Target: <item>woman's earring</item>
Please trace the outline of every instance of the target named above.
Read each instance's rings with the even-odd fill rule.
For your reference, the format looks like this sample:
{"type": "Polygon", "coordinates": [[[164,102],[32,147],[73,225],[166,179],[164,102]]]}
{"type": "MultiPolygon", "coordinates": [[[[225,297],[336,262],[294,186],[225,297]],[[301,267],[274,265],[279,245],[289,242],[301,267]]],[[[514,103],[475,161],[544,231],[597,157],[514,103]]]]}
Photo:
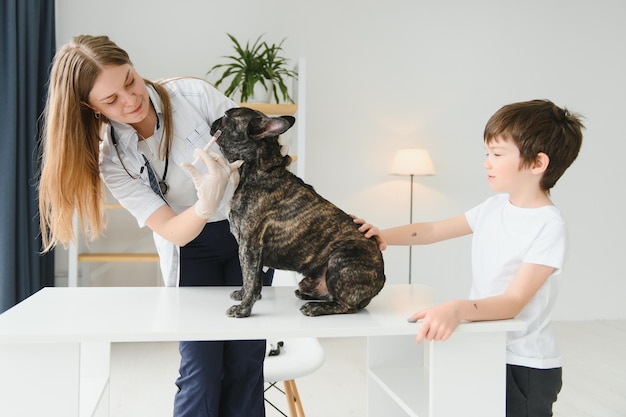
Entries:
{"type": "Polygon", "coordinates": [[[98,112],[96,113],[94,113],[94,115],[96,119],[100,119],[100,113],[98,112]]]}

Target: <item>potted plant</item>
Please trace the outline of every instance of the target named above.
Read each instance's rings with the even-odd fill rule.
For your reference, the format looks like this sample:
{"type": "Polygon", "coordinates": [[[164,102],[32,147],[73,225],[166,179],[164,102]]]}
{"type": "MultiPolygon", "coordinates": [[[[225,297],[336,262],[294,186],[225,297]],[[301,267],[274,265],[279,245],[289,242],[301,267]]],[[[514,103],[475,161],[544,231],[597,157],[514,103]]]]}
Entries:
{"type": "Polygon", "coordinates": [[[215,83],[216,88],[229,77],[231,82],[224,92],[228,97],[234,98],[235,92],[240,91],[241,102],[248,102],[255,96],[255,86],[262,86],[279,104],[279,91],[284,101],[294,103],[285,84],[285,78],[297,78],[297,72],[287,67],[288,60],[280,55],[285,38],[278,44],[270,44],[261,40],[262,34],[251,46],[247,41],[244,48],[235,37],[227,33],[233,44],[235,54],[222,57],[227,58],[229,62],[215,65],[206,73],[208,75],[218,70],[222,70],[221,76],[215,83]]]}

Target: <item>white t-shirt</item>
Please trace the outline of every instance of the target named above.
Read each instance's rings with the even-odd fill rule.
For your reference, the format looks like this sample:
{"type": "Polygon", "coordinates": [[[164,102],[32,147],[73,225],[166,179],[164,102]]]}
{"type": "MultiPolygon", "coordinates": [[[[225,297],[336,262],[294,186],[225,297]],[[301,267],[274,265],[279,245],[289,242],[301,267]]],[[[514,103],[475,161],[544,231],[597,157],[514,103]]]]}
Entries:
{"type": "MultiPolygon", "coordinates": [[[[169,92],[171,102],[174,134],[169,159],[167,177],[168,191],[165,197],[173,212],[180,213],[195,203],[197,199],[195,188],[191,179],[185,170],[180,167],[181,163],[194,161],[193,153],[196,148],[203,148],[211,138],[210,127],[215,120],[223,116],[226,110],[237,105],[226,97],[208,83],[199,79],[189,78],[171,80],[163,85],[169,92]]],[[[112,122],[115,138],[118,144],[118,153],[114,147],[109,126],[103,131],[100,152],[100,169],[102,178],[114,197],[136,218],[140,227],[144,227],[147,220],[152,214],[167,203],[150,188],[147,169],[142,169],[145,163],[142,154],[146,156],[157,175],[161,178],[164,170],[165,161],[160,161],[154,154],[158,152],[163,134],[162,104],[155,90],[148,86],[150,99],[155,108],[159,122],[152,137],[146,139],[146,143],[140,146],[135,129],[127,124],[112,122]],[[123,169],[125,165],[130,175],[123,169]],[[124,166],[120,162],[121,156],[124,166]]],[[[179,281],[178,254],[179,248],[171,242],[154,233],[155,243],[159,257],[165,286],[177,286],[179,281]]],[[[226,205],[234,192],[232,184],[228,184],[219,211],[207,221],[212,222],[226,219],[226,205]]],[[[219,147],[213,143],[211,151],[220,153],[219,147]]],[[[203,169],[202,164],[198,164],[196,168],[203,169]]]]}
{"type": "Polygon", "coordinates": [[[561,355],[556,345],[555,338],[550,327],[550,323],[560,284],[560,276],[565,256],[567,238],[565,221],[559,210],[553,206],[546,206],[538,208],[520,208],[509,203],[509,194],[498,194],[468,211],[465,216],[473,232],[472,249],[472,272],[473,278],[470,299],[478,299],[502,294],[506,289],[523,263],[529,263],[550,266],[556,269],[516,318],[524,321],[528,325],[525,330],[507,333],[507,363],[539,369],[549,369],[561,366],[561,355]]]}

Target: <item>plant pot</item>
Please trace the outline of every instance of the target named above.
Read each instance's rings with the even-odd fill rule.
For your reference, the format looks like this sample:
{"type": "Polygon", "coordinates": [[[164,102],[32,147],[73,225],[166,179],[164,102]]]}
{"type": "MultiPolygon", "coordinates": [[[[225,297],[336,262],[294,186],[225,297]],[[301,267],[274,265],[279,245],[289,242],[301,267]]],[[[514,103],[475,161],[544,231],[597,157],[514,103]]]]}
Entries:
{"type": "Polygon", "coordinates": [[[253,88],[253,95],[246,100],[251,103],[269,103],[272,97],[271,90],[267,90],[261,83],[256,83],[253,88]]]}

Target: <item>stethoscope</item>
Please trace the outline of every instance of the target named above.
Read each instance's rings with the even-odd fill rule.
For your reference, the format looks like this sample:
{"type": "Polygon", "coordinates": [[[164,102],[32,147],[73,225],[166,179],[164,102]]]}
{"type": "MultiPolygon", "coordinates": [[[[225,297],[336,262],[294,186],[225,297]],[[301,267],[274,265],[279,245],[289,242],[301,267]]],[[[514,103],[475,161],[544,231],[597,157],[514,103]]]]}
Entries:
{"type": "MultiPolygon", "coordinates": [[[[138,179],[141,175],[146,167],[153,171],[146,156],[142,152],[142,156],[144,160],[144,165],[141,166],[140,170],[139,175],[132,175],[125,165],[119,151],[118,147],[118,143],[112,123],[110,126],[110,131],[111,139],[115,149],[117,155],[123,168],[130,178],[134,179],[138,179]]],[[[162,195],[166,194],[168,190],[168,185],[166,182],[166,177],[168,169],[169,161],[169,149],[167,149],[166,152],[165,164],[162,179],[158,181],[159,189],[162,195]]],[[[158,128],[158,119],[157,117],[157,130],[158,128]]]]}

